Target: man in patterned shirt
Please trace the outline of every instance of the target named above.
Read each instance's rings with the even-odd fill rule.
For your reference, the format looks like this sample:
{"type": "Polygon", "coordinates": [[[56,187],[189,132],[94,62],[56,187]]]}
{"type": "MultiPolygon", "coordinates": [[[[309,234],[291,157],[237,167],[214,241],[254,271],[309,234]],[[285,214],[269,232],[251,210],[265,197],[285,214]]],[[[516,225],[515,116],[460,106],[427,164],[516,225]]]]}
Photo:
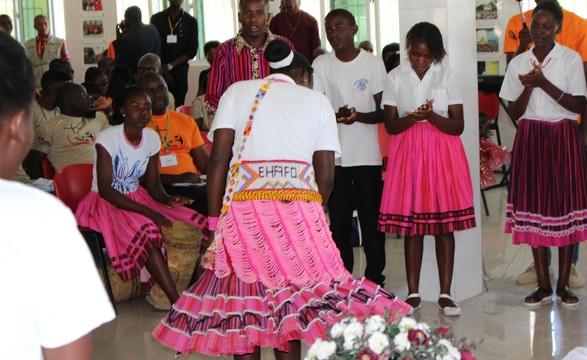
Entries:
{"type": "Polygon", "coordinates": [[[220,98],[230,85],[238,81],[256,79],[261,79],[269,75],[269,63],[265,60],[263,52],[271,40],[280,39],[285,41],[293,48],[292,44],[286,39],[271,33],[268,28],[269,14],[269,0],[239,0],[239,10],[238,17],[241,27],[237,36],[221,44],[218,48],[210,71],[208,86],[205,97],[205,104],[209,114],[215,114],[220,98]]]}

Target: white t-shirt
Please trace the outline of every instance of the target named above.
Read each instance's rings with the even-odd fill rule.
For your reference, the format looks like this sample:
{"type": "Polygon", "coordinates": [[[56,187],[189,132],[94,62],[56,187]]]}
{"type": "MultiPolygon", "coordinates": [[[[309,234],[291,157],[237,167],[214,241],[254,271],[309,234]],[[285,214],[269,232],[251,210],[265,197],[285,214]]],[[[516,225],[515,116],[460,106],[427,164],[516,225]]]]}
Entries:
{"type": "MultiPolygon", "coordinates": [[[[358,56],[350,62],[342,62],[335,56],[334,52],[320,56],[313,62],[314,74],[314,89],[325,94],[330,101],[331,105],[335,112],[345,105],[355,108],[357,112],[368,113],[376,110],[376,105],[373,96],[383,91],[386,72],[382,59],[362,50],[358,56]]],[[[338,124],[338,134],[342,150],[342,158],[336,163],[345,167],[372,165],[376,166],[382,164],[382,160],[378,140],[377,124],[367,124],[356,122],[350,125],[338,124]]]]}
{"type": "MultiPolygon", "coordinates": [[[[96,143],[102,145],[112,158],[113,173],[112,176],[112,187],[124,195],[136,191],[139,185],[139,178],[145,174],[150,157],[158,153],[160,149],[160,140],[156,132],[148,128],[143,129],[142,138],[141,143],[135,147],[127,139],[124,133],[124,125],[118,125],[109,128],[101,132],[98,136],[96,143]]],[[[95,150],[94,161],[92,191],[98,192],[96,165],[96,152],[95,150]]]]}
{"type": "Polygon", "coordinates": [[[382,98],[382,107],[386,105],[397,107],[399,117],[405,117],[407,112],[415,112],[421,105],[426,104],[426,100],[433,99],[433,111],[439,115],[444,117],[448,117],[448,105],[463,104],[463,100],[458,82],[454,73],[445,63],[435,64],[431,65],[421,81],[418,76],[412,68],[409,62],[404,62],[388,74],[382,98]]]}
{"type": "Polygon", "coordinates": [[[312,164],[312,158],[315,151],[328,150],[340,155],[340,148],[337,136],[335,115],[326,97],[322,94],[295,84],[290,77],[280,74],[269,75],[265,80],[242,81],[231,85],[221,97],[212,127],[207,137],[212,140],[215,129],[226,128],[235,130],[235,140],[233,148],[234,157],[231,161],[231,165],[235,162],[242,139],[243,132],[251,111],[254,99],[260,88],[269,79],[278,79],[272,85],[256,111],[251,133],[247,141],[243,160],[293,160],[302,161],[312,164]]]}
{"type": "Polygon", "coordinates": [[[2,343],[0,349],[0,359],[16,359],[23,360],[43,358],[41,348],[57,348],[73,342],[101,325],[114,319],[115,315],[86,244],[79,232],[73,214],[55,197],[26,185],[0,179],[0,218],[2,222],[2,236],[0,240],[0,272],[3,294],[0,298],[0,317],[4,325],[0,328],[2,343]]]}
{"type": "MultiPolygon", "coordinates": [[[[544,60],[542,70],[545,77],[558,88],[565,92],[574,96],[587,96],[583,63],[578,53],[556,42],[554,47],[544,60]]],[[[579,115],[566,109],[540,88],[534,88],[525,111],[521,117],[528,119],[547,121],[559,121],[563,119],[577,120],[579,115]]],[[[514,101],[518,99],[524,89],[517,75],[528,74],[533,68],[533,62],[539,63],[533,52],[534,46],[528,51],[515,57],[508,66],[505,78],[499,96],[507,101],[514,101]]]]}

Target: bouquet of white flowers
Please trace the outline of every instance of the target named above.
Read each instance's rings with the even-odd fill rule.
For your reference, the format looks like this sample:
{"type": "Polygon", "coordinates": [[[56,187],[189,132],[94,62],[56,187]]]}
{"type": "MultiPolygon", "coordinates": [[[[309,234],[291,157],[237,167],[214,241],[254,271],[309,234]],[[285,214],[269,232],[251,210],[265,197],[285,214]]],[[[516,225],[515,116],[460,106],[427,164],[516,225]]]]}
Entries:
{"type": "Polygon", "coordinates": [[[422,359],[445,360],[471,360],[476,359],[472,352],[478,343],[464,338],[455,343],[452,335],[447,328],[443,327],[432,328],[425,323],[418,323],[413,318],[405,317],[398,321],[390,321],[389,316],[383,317],[375,314],[362,322],[353,317],[346,318],[330,328],[330,337],[325,340],[318,339],[310,348],[305,360],[407,360],[422,359]]]}

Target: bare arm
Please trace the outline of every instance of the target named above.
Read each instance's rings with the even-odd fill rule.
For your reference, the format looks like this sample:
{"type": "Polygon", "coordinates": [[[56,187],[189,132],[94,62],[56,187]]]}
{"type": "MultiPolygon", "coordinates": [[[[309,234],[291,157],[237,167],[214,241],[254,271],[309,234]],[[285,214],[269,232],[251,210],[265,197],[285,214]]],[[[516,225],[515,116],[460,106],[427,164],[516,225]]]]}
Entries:
{"type": "Polygon", "coordinates": [[[209,215],[215,217],[220,215],[222,204],[222,198],[224,194],[226,185],[226,179],[229,168],[229,164],[232,152],[232,147],[234,140],[234,130],[230,129],[217,129],[214,133],[214,142],[210,156],[208,165],[207,190],[209,215]]]}
{"type": "Polygon", "coordinates": [[[464,129],[463,104],[454,104],[448,106],[448,117],[444,117],[438,114],[431,110],[429,115],[427,115],[427,120],[441,131],[447,134],[456,136],[461,135],[464,129]]]}
{"type": "Polygon", "coordinates": [[[371,112],[367,113],[356,112],[354,107],[349,109],[348,107],[344,107],[340,108],[336,115],[337,123],[349,124],[349,125],[355,122],[359,122],[367,124],[377,124],[383,122],[383,111],[381,107],[382,92],[373,95],[376,106],[376,110],[371,112]]]}
{"type": "Polygon", "coordinates": [[[322,198],[322,204],[326,205],[333,188],[335,170],[334,151],[316,151],[313,155],[313,165],[316,176],[316,180],[319,192],[322,198]]]}
{"type": "Polygon", "coordinates": [[[44,360],[89,360],[93,359],[93,354],[92,335],[89,333],[70,343],[60,347],[52,349],[42,348],[44,360]]]}
{"type": "Polygon", "coordinates": [[[387,133],[391,135],[398,134],[406,130],[418,122],[418,121],[409,115],[405,117],[399,118],[398,115],[397,107],[388,105],[384,105],[384,122],[387,133]]]}
{"type": "Polygon", "coordinates": [[[192,149],[190,152],[190,154],[196,167],[201,174],[206,174],[207,172],[209,157],[207,152],[204,146],[202,145],[192,149]]]}
{"type": "Polygon", "coordinates": [[[37,179],[43,177],[42,164],[43,159],[48,155],[36,150],[31,150],[26,157],[23,162],[23,167],[25,171],[31,179],[37,179]]]}

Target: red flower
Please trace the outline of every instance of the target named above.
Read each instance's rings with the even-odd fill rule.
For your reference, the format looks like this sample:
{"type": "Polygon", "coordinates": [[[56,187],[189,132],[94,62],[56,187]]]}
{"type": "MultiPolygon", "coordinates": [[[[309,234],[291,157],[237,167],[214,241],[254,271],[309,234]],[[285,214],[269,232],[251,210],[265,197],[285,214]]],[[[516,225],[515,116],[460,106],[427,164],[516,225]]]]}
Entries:
{"type": "Polygon", "coordinates": [[[460,352],[461,356],[461,360],[474,360],[476,359],[471,350],[469,349],[461,349],[460,352]]]}
{"type": "Polygon", "coordinates": [[[444,327],[438,327],[437,329],[438,335],[443,337],[447,335],[449,331],[448,328],[444,327]]]}
{"type": "Polygon", "coordinates": [[[414,343],[418,345],[427,345],[429,341],[429,340],[428,336],[424,333],[424,331],[417,329],[410,329],[408,332],[408,340],[412,343],[414,343]]]}
{"type": "Polygon", "coordinates": [[[365,348],[359,352],[356,358],[356,360],[374,360],[378,359],[378,355],[368,348],[365,348]]]}

